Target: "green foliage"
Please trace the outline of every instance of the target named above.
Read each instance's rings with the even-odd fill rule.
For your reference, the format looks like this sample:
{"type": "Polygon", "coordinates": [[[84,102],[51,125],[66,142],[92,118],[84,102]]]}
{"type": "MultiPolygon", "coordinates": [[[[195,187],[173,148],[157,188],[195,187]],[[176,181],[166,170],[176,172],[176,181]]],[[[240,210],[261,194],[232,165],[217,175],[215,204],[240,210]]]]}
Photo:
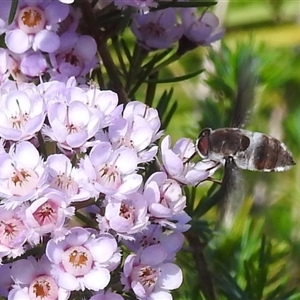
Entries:
{"type": "MultiPolygon", "coordinates": [[[[292,172],[273,174],[260,174],[256,172],[245,172],[248,197],[241,199],[241,206],[234,215],[229,226],[223,224],[220,218],[220,202],[222,202],[222,188],[215,183],[208,188],[200,186],[195,190],[187,190],[188,207],[187,211],[192,217],[190,232],[186,234],[190,253],[181,255],[179,261],[184,263],[187,278],[198,277],[198,287],[191,280],[183,290],[178,299],[199,299],[212,300],[217,299],[240,300],[289,300],[300,299],[300,291],[298,281],[299,276],[298,265],[300,261],[299,248],[292,236],[298,223],[293,218],[293,207],[298,210],[297,200],[299,195],[298,182],[293,178],[296,167],[292,172]],[[266,192],[257,196],[254,191],[262,185],[266,192]]],[[[248,126],[255,130],[268,133],[268,123],[272,113],[282,109],[285,117],[281,124],[276,124],[283,134],[294,154],[296,161],[298,157],[300,126],[300,107],[299,96],[300,77],[295,66],[299,66],[299,58],[296,52],[290,49],[271,49],[264,45],[255,45],[251,40],[246,43],[237,43],[236,48],[231,48],[223,42],[218,52],[211,52],[209,58],[215,70],[208,74],[206,83],[209,88],[208,96],[197,102],[201,116],[198,128],[210,127],[215,128],[229,126],[231,117],[234,113],[235,100],[240,86],[244,92],[243,82],[248,82],[251,87],[255,79],[256,87],[252,89],[255,105],[251,105],[247,120],[248,126]],[[291,85],[294,89],[289,92],[291,85]],[[248,62],[249,69],[244,62],[248,62]]]]}

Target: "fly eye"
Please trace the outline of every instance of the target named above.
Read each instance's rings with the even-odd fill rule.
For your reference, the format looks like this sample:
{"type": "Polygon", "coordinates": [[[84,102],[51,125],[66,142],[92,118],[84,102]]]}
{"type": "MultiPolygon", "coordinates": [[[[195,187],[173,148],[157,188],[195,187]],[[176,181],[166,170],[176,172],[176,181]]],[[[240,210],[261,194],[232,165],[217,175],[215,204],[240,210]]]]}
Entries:
{"type": "Polygon", "coordinates": [[[196,143],[196,147],[197,151],[202,158],[206,158],[208,157],[210,145],[209,144],[209,137],[211,130],[209,129],[204,129],[200,134],[198,139],[196,143]]]}

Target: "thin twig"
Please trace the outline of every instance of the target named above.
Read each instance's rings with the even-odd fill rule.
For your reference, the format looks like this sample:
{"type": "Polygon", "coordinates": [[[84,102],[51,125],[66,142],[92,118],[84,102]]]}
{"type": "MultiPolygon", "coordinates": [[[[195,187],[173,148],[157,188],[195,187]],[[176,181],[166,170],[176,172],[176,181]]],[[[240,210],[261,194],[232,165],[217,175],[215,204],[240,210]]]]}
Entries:
{"type": "Polygon", "coordinates": [[[117,93],[119,97],[119,101],[124,104],[130,102],[125,91],[122,83],[118,73],[118,69],[114,63],[106,43],[106,39],[104,38],[104,34],[99,28],[90,5],[87,1],[79,1],[81,8],[85,26],[87,26],[88,34],[92,36],[96,40],[98,50],[103,62],[103,64],[113,84],[113,88],[117,93]]]}
{"type": "Polygon", "coordinates": [[[201,291],[206,298],[208,300],[217,300],[217,298],[213,284],[204,253],[205,244],[201,243],[201,242],[198,235],[190,229],[185,235],[187,239],[192,250],[192,253],[198,274],[199,278],[199,286],[201,290],[201,291]]]}

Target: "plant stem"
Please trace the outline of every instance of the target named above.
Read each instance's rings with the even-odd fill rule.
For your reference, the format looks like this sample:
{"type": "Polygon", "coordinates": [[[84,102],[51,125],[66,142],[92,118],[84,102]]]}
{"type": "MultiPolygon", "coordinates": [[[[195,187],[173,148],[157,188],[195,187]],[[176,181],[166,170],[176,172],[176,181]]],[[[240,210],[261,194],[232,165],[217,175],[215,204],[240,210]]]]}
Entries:
{"type": "Polygon", "coordinates": [[[114,90],[118,93],[120,103],[127,104],[129,100],[125,91],[123,85],[119,76],[118,69],[114,63],[106,43],[103,32],[100,30],[95,18],[94,17],[93,12],[90,5],[87,1],[79,1],[82,10],[82,14],[84,19],[84,23],[88,28],[88,34],[92,36],[95,40],[97,44],[98,51],[102,59],[103,64],[112,83],[114,90]]]}
{"type": "MultiPolygon", "coordinates": [[[[154,82],[150,83],[147,84],[147,88],[146,95],[145,104],[151,107],[152,106],[156,91],[156,86],[158,85],[154,82]]],[[[149,76],[150,79],[157,79],[158,77],[158,72],[155,73],[149,76]]]]}
{"type": "Polygon", "coordinates": [[[204,253],[205,244],[201,243],[201,242],[198,235],[197,235],[192,229],[185,233],[186,237],[192,250],[192,253],[199,278],[199,287],[201,291],[207,300],[217,300],[217,299],[210,272],[208,268],[208,267],[204,253]]]}

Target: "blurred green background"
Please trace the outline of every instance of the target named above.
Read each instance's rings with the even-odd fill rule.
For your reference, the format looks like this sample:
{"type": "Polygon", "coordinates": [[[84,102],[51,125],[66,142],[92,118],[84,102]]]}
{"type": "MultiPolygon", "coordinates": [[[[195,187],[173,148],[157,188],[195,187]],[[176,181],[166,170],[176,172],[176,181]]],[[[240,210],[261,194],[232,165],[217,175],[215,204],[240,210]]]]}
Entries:
{"type": "MultiPolygon", "coordinates": [[[[191,238],[179,260],[184,267],[185,277],[184,286],[174,294],[174,299],[239,299],[243,300],[274,299],[300,299],[300,158],[299,154],[300,140],[300,1],[282,0],[234,1],[220,1],[214,10],[227,32],[221,43],[212,46],[216,49],[222,49],[217,54],[209,49],[198,49],[171,65],[169,71],[171,76],[181,76],[203,68],[207,70],[192,80],[184,81],[172,86],[175,90],[173,98],[178,102],[178,108],[166,131],[174,141],[179,138],[185,136],[195,139],[202,127],[215,128],[229,126],[228,106],[233,105],[227,97],[229,90],[235,88],[234,75],[235,65],[242,53],[251,49],[256,60],[258,81],[255,93],[255,101],[246,129],[267,133],[283,141],[292,152],[297,165],[287,172],[265,173],[243,171],[245,190],[245,199],[229,225],[216,228],[218,217],[215,207],[200,215],[193,215],[193,229],[200,237],[201,248],[199,257],[204,253],[205,261],[197,265],[191,249],[191,238]],[[206,288],[211,284],[216,295],[210,295],[206,288]]],[[[195,201],[188,203],[195,207],[208,199],[206,195],[213,184],[207,183],[196,188],[195,201]]],[[[194,214],[190,207],[189,213],[194,214]]],[[[221,178],[220,174],[215,176],[221,178]]]]}

